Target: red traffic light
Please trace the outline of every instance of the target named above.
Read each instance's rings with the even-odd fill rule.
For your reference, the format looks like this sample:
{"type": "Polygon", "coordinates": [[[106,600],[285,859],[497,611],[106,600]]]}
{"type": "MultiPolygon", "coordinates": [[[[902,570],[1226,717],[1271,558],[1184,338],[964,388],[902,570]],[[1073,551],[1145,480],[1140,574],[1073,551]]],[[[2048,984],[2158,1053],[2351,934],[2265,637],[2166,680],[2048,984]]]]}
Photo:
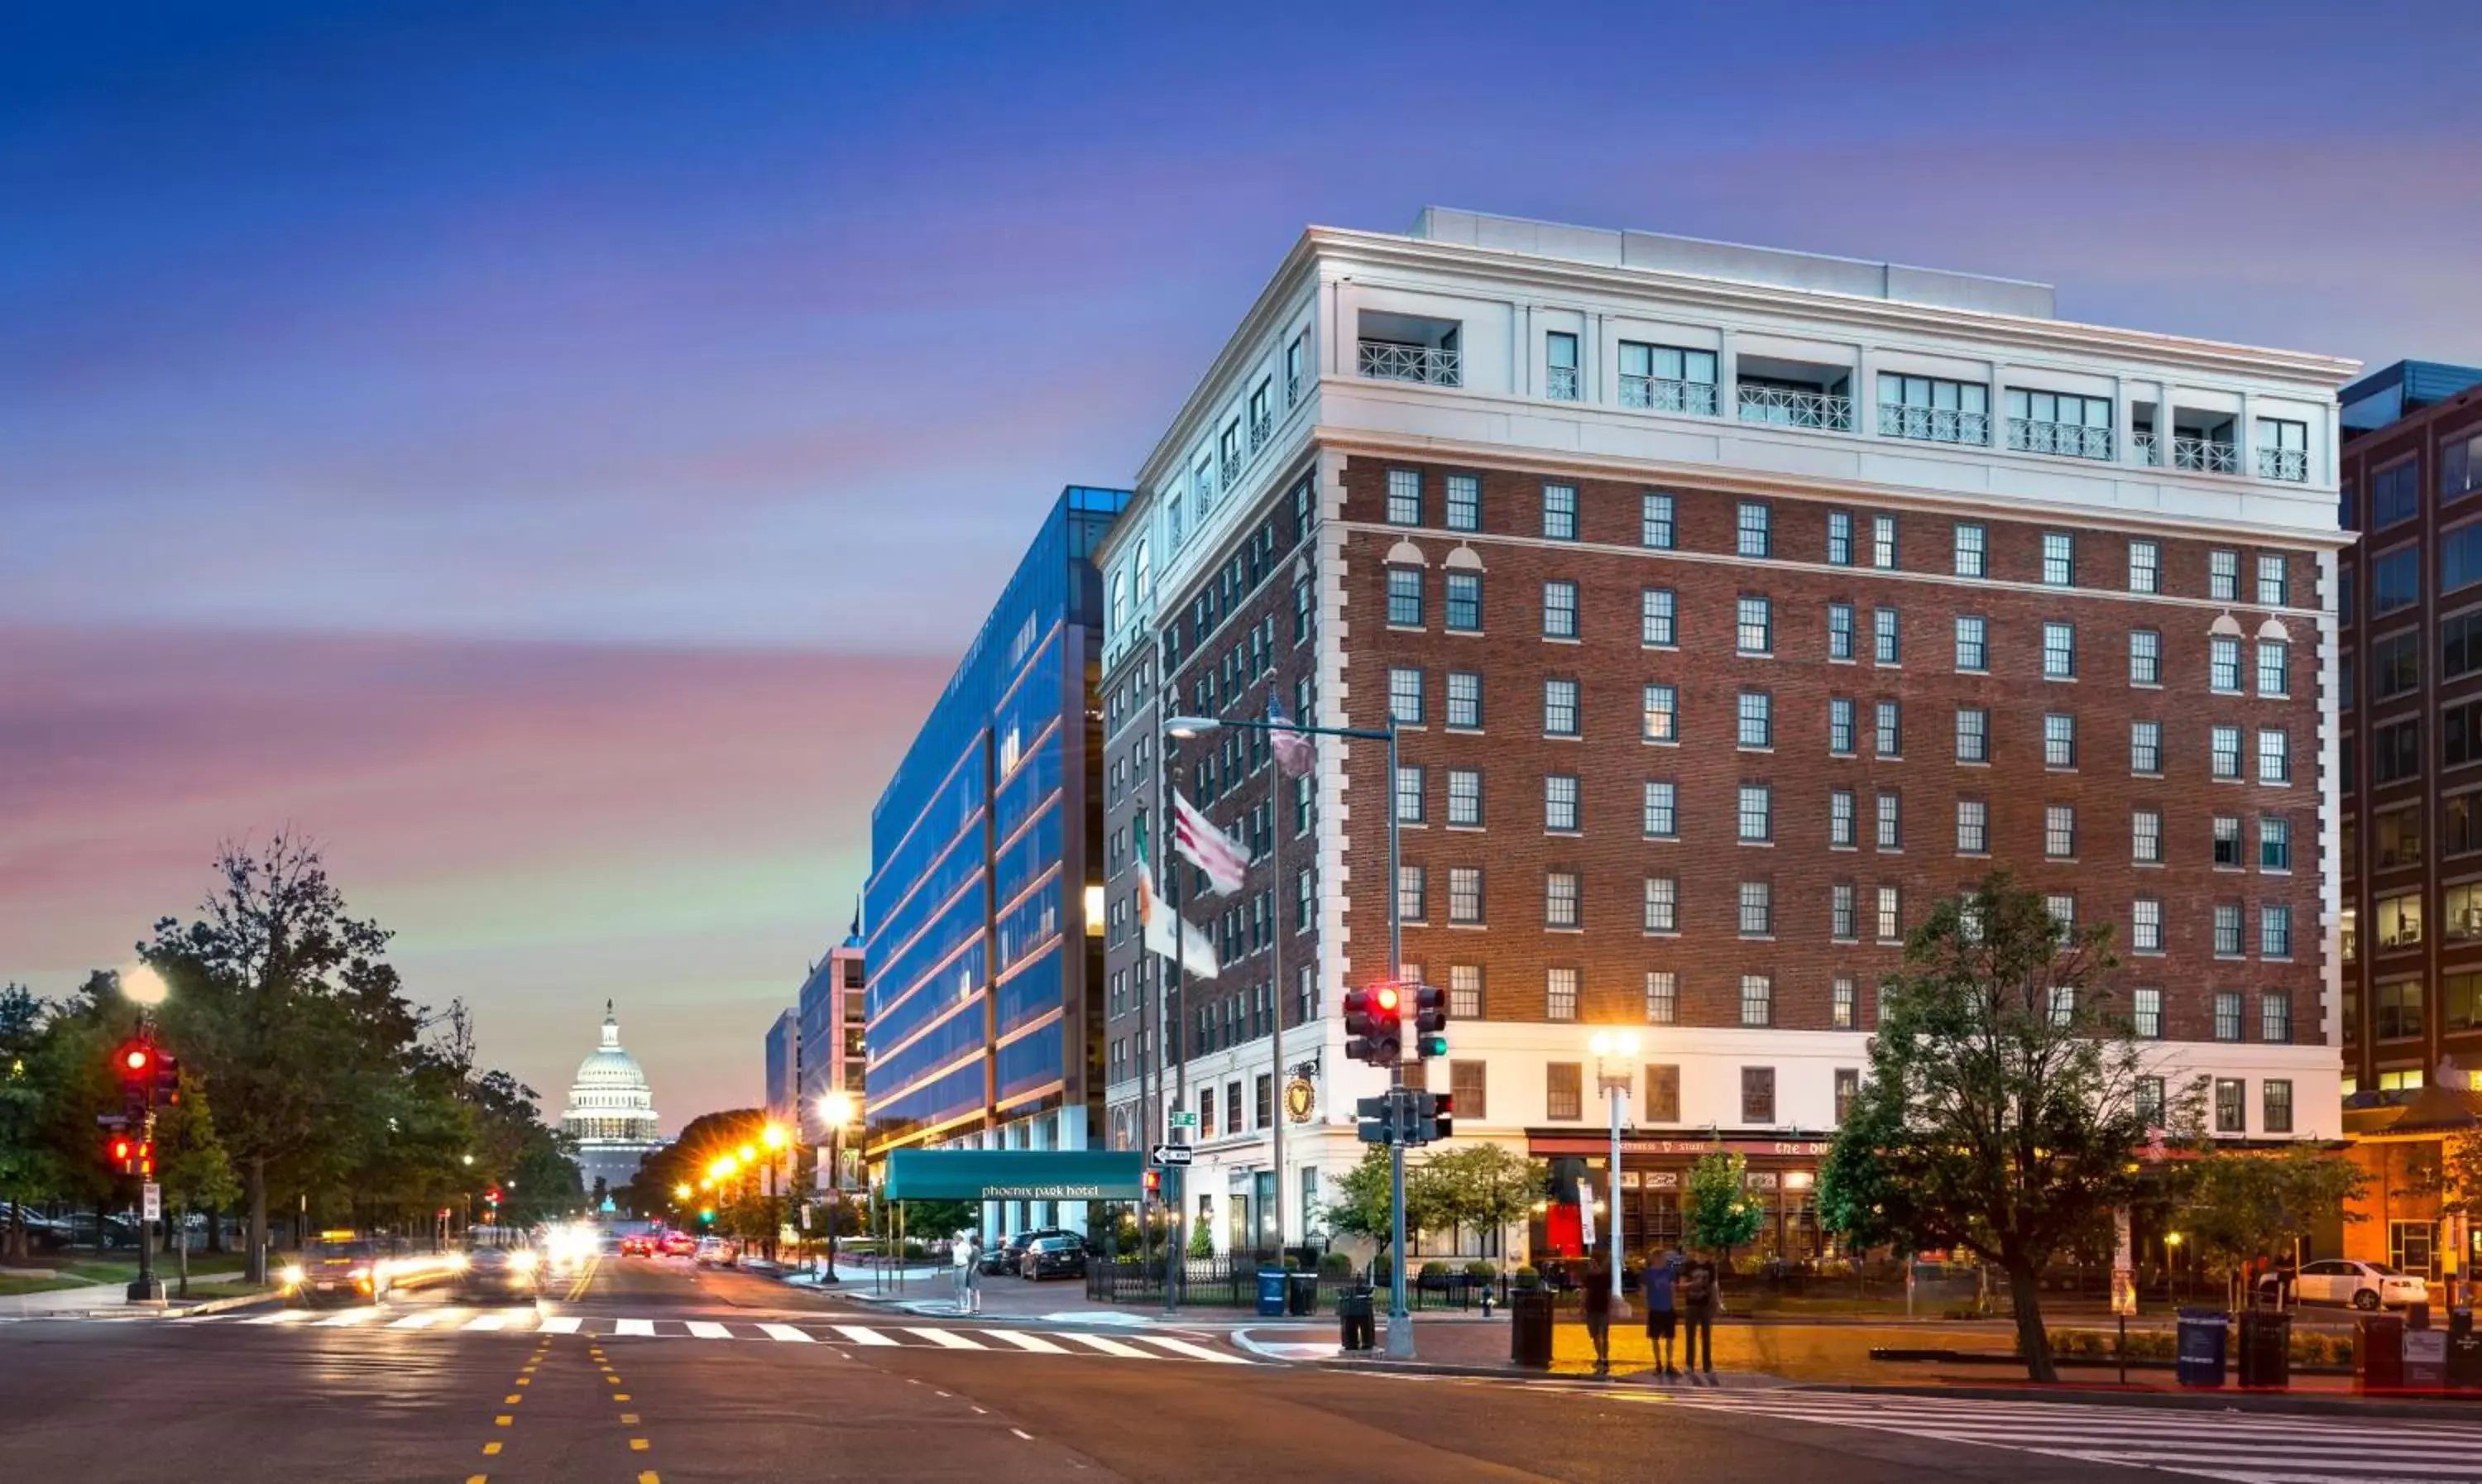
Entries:
{"type": "Polygon", "coordinates": [[[1395,984],[1381,984],[1372,991],[1373,999],[1378,1010],[1384,1014],[1396,1014],[1400,1007],[1400,992],[1395,984]]]}
{"type": "Polygon", "coordinates": [[[502,1189],[495,1184],[487,1189],[486,1196],[487,1203],[496,1206],[502,1199],[502,1189]]]}
{"type": "Polygon", "coordinates": [[[110,1140],[110,1157],[116,1162],[126,1162],[135,1157],[138,1147],[138,1141],[123,1137],[110,1140]]]}
{"type": "Polygon", "coordinates": [[[125,1079],[136,1080],[146,1076],[151,1073],[155,1060],[155,1048],[145,1041],[131,1041],[121,1045],[115,1053],[115,1067],[125,1079]]]}
{"type": "Polygon", "coordinates": [[[1147,1195],[1151,1196],[1159,1194],[1161,1185],[1161,1171],[1154,1169],[1149,1169],[1144,1172],[1144,1188],[1147,1195]]]}

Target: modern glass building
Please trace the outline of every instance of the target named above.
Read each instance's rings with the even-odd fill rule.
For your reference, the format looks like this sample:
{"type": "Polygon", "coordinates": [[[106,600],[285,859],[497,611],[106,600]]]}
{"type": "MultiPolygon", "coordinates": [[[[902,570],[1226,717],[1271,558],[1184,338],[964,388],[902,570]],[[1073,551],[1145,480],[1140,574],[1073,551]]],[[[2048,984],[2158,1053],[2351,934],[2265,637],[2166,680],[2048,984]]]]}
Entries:
{"type": "MultiPolygon", "coordinates": [[[[1103,618],[1099,577],[1088,557],[1131,496],[1122,490],[1069,486],[1054,505],[873,810],[871,874],[865,892],[867,999],[866,1150],[873,1162],[902,1147],[1083,1149],[1096,1137],[1102,1091],[1100,738],[1095,701],[1103,618]]],[[[1040,1205],[986,1215],[1009,1232],[1060,1215],[1040,1205]]]]}

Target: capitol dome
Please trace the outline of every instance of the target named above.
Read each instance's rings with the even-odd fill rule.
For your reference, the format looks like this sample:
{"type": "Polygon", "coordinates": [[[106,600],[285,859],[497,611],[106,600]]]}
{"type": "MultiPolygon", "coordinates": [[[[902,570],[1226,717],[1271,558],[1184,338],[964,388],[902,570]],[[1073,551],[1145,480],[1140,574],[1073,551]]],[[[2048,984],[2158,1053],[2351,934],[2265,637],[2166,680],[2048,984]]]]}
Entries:
{"type": "Polygon", "coordinates": [[[608,1001],[599,1047],[581,1062],[561,1124],[562,1131],[575,1141],[581,1169],[590,1187],[600,1178],[609,1189],[617,1189],[634,1175],[643,1156],[662,1144],[659,1120],[647,1078],[635,1059],[621,1048],[613,1005],[608,1001]]]}

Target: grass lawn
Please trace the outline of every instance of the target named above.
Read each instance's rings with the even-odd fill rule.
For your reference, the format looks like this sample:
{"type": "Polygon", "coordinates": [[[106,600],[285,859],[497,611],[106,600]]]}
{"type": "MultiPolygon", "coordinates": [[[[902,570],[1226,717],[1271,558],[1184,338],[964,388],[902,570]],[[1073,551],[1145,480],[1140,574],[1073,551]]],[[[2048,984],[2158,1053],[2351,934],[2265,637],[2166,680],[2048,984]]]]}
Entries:
{"type": "MultiPolygon", "coordinates": [[[[73,1259],[57,1269],[64,1276],[92,1283],[128,1283],[137,1277],[138,1265],[136,1257],[73,1259]]],[[[244,1264],[242,1255],[235,1253],[211,1254],[193,1252],[190,1257],[190,1270],[195,1280],[199,1274],[224,1275],[241,1272],[244,1264]]],[[[158,1254],[154,1260],[155,1275],[170,1280],[177,1275],[180,1260],[178,1254],[158,1254]]]]}
{"type": "Polygon", "coordinates": [[[33,1276],[13,1274],[0,1274],[0,1296],[14,1295],[49,1291],[85,1285],[84,1281],[76,1278],[33,1276]]]}

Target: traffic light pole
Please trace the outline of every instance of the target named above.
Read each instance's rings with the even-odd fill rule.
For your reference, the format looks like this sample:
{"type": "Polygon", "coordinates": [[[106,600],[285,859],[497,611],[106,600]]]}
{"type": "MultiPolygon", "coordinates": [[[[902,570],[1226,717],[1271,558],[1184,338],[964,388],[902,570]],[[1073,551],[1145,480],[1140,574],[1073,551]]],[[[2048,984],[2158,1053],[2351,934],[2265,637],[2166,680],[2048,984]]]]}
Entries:
{"type": "MultiPolygon", "coordinates": [[[[1390,1142],[1390,1307],[1386,1352],[1393,1359],[1413,1359],[1416,1353],[1407,1300],[1405,1152],[1401,1121],[1390,1120],[1396,1131],[1390,1142]]],[[[1384,794],[1388,824],[1388,877],[1386,888],[1388,910],[1390,946],[1389,978],[1402,976],[1401,838],[1396,794],[1399,766],[1398,732],[1391,713],[1386,732],[1388,766],[1384,794]]],[[[1404,1082],[1401,1052],[1398,1060],[1390,1069],[1390,1100],[1401,1107],[1404,1082]]]]}

